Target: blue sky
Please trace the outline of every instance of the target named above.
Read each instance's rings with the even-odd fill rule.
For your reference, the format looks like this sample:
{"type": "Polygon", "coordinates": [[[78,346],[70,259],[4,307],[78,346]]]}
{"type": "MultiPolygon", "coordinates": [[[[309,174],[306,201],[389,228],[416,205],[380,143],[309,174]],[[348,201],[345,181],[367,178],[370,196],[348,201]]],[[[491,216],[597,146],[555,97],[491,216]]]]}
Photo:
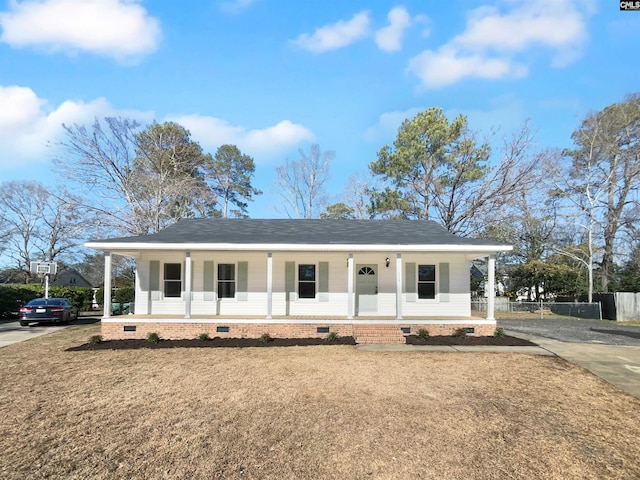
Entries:
{"type": "Polygon", "coordinates": [[[225,0],[155,1],[117,0],[0,1],[0,181],[29,179],[52,183],[50,164],[63,123],[91,123],[94,117],[122,115],[145,122],[175,120],[189,129],[205,150],[213,153],[223,143],[234,143],[256,160],[256,186],[266,192],[249,208],[252,217],[278,217],[273,207],[279,203],[274,185],[274,167],[285,159],[293,160],[312,143],[337,153],[331,169],[330,192],[338,196],[351,172],[364,172],[382,146],[392,142],[403,119],[431,106],[441,107],[452,118],[460,112],[468,116],[471,128],[486,134],[493,126],[508,134],[530,117],[540,146],[570,146],[570,135],[585,115],[640,90],[640,12],[622,12],[614,0],[442,1],[225,0]]]}

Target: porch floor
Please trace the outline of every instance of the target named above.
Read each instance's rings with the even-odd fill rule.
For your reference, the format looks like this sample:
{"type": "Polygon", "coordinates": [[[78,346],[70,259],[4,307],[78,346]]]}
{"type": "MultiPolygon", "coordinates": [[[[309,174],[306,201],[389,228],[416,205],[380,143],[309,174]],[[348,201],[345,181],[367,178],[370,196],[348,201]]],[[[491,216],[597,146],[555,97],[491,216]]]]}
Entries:
{"type": "MultiPolygon", "coordinates": [[[[429,321],[472,321],[485,320],[487,318],[476,316],[403,316],[402,320],[394,316],[356,316],[351,319],[344,316],[307,315],[285,316],[275,315],[270,319],[263,315],[226,315],[222,316],[212,315],[191,315],[188,320],[194,321],[201,320],[214,321],[218,322],[244,320],[277,321],[284,321],[301,322],[310,321],[314,323],[318,321],[365,322],[378,321],[387,322],[391,321],[398,322],[429,321]]],[[[185,316],[166,314],[131,314],[105,317],[114,321],[120,319],[134,320],[138,319],[143,320],[185,320],[185,316]]]]}

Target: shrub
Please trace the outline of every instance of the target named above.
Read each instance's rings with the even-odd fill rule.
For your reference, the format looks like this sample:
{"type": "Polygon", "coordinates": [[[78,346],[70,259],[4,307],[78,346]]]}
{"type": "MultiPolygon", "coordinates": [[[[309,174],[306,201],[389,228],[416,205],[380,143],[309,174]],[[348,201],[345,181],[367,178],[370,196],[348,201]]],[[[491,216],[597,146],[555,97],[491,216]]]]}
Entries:
{"type": "Polygon", "coordinates": [[[29,285],[19,284],[21,285],[14,285],[8,284],[6,285],[0,285],[0,318],[11,317],[16,315],[21,307],[22,306],[32,299],[42,297],[44,294],[44,290],[42,286],[33,284],[29,285]]]}
{"type": "Polygon", "coordinates": [[[505,336],[505,333],[503,328],[499,327],[495,329],[494,336],[495,337],[499,337],[501,338],[505,336]]]}
{"type": "Polygon", "coordinates": [[[95,297],[95,299],[97,304],[102,307],[104,304],[104,295],[105,291],[104,287],[101,287],[96,290],[95,297]]]}
{"type": "Polygon", "coordinates": [[[452,336],[457,337],[465,337],[467,336],[467,332],[466,328],[459,328],[457,329],[456,329],[452,335],[452,336]]]}
{"type": "Polygon", "coordinates": [[[66,298],[74,306],[81,309],[86,300],[92,298],[92,292],[91,288],[62,286],[52,286],[49,290],[49,296],[52,297],[66,298]]]}
{"type": "MultiPolygon", "coordinates": [[[[44,296],[44,286],[41,284],[4,284],[0,286],[0,318],[14,314],[18,312],[19,308],[34,298],[40,298],[44,296]]],[[[92,297],[92,292],[91,288],[75,287],[50,286],[49,291],[49,296],[54,297],[67,298],[71,304],[81,309],[92,297]]]]}
{"type": "Polygon", "coordinates": [[[129,303],[134,302],[135,298],[135,291],[134,287],[130,286],[123,286],[116,290],[114,297],[114,302],[119,303],[129,303]]]}
{"type": "Polygon", "coordinates": [[[425,339],[425,340],[429,338],[430,336],[430,334],[428,330],[426,329],[419,329],[417,334],[419,338],[425,339]]]}
{"type": "Polygon", "coordinates": [[[265,333],[261,335],[258,340],[261,342],[266,344],[267,343],[271,341],[272,341],[272,337],[267,333],[265,333]]]}
{"type": "Polygon", "coordinates": [[[147,341],[157,344],[160,340],[160,336],[156,333],[154,332],[147,334],[147,341]]]}
{"type": "Polygon", "coordinates": [[[198,337],[199,340],[203,341],[207,341],[211,340],[211,339],[208,333],[201,333],[198,337]]]}
{"type": "Polygon", "coordinates": [[[340,338],[338,334],[335,332],[331,332],[325,337],[325,341],[329,342],[336,341],[340,338]]]}
{"type": "Polygon", "coordinates": [[[100,335],[94,335],[89,338],[89,343],[93,344],[97,344],[102,342],[102,336],[100,335]]]}

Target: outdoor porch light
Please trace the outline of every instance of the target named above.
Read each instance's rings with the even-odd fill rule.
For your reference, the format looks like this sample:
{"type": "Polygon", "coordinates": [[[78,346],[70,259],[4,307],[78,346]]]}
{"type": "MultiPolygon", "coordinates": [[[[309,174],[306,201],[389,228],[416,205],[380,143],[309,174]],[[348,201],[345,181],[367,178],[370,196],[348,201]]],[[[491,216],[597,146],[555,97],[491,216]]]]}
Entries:
{"type": "Polygon", "coordinates": [[[385,262],[386,267],[388,268],[390,264],[390,258],[388,257],[386,257],[385,262]]]}

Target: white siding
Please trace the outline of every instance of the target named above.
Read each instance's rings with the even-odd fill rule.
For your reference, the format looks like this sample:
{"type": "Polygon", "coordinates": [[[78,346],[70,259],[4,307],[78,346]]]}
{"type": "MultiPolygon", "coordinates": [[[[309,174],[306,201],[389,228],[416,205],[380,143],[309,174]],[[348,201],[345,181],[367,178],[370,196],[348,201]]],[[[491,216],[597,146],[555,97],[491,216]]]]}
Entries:
{"type": "Polygon", "coordinates": [[[403,316],[470,316],[470,268],[469,263],[465,256],[460,254],[439,255],[427,254],[420,255],[412,254],[407,254],[402,257],[404,269],[407,263],[424,264],[436,264],[436,300],[418,299],[414,302],[407,302],[407,295],[403,293],[403,301],[402,310],[403,316]],[[439,279],[439,263],[449,263],[449,276],[450,290],[448,302],[440,302],[439,279]]]}
{"type": "Polygon", "coordinates": [[[267,309],[266,278],[267,254],[260,252],[213,252],[209,253],[199,252],[194,255],[194,279],[192,309],[192,315],[221,315],[259,316],[266,315],[267,309]],[[204,261],[214,261],[214,290],[217,291],[217,273],[218,263],[235,264],[236,290],[236,298],[217,298],[217,294],[213,295],[213,300],[204,300],[204,261]],[[246,297],[238,294],[237,288],[238,282],[238,262],[248,262],[247,291],[246,297]]]}
{"type": "Polygon", "coordinates": [[[273,315],[279,316],[286,315],[287,307],[285,292],[285,263],[289,261],[295,262],[296,292],[298,281],[298,264],[316,264],[316,299],[298,299],[296,294],[289,304],[289,316],[300,316],[347,316],[347,270],[345,253],[322,253],[276,252],[273,256],[273,315]],[[328,262],[328,301],[321,301],[318,292],[318,270],[319,262],[328,262]]]}

